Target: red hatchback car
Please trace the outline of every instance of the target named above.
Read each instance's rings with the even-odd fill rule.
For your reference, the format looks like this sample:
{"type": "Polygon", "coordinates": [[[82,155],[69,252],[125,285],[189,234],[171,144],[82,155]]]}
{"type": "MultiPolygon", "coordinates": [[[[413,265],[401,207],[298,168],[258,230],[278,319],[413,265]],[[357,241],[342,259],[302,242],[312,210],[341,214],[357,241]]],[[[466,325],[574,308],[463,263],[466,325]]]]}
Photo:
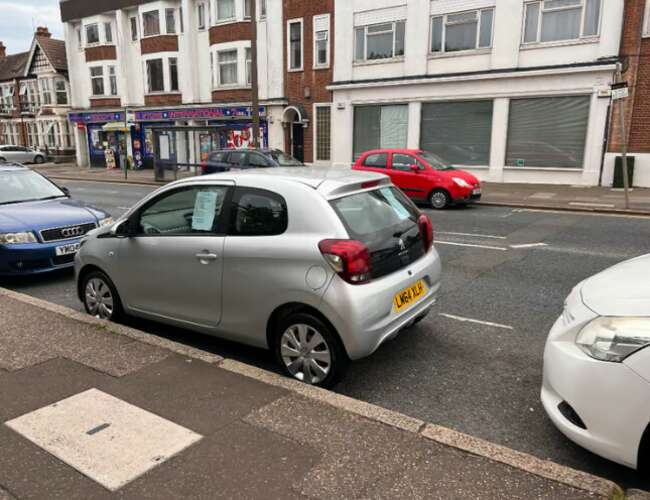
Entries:
{"type": "Polygon", "coordinates": [[[369,171],[383,173],[389,176],[394,184],[400,188],[406,195],[416,201],[424,201],[430,204],[434,209],[442,209],[451,204],[466,204],[479,200],[481,196],[481,187],[477,178],[470,173],[457,169],[445,162],[433,153],[420,150],[394,149],[380,149],[366,152],[358,159],[353,167],[354,170],[369,171]]]}

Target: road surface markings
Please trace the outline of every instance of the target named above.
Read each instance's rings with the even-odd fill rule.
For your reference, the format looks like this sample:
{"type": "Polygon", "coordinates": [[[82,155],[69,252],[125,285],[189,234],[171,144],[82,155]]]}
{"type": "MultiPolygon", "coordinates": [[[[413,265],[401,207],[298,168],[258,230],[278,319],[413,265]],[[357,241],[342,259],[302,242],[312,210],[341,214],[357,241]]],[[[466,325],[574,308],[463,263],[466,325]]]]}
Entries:
{"type": "Polygon", "coordinates": [[[507,237],[501,236],[487,235],[481,234],[467,233],[455,232],[450,232],[438,231],[435,233],[440,234],[452,235],[461,236],[466,236],[479,238],[498,239],[504,240],[508,238],[507,237]]]}
{"type": "Polygon", "coordinates": [[[464,243],[449,242],[437,240],[434,244],[446,245],[466,247],[475,248],[485,249],[499,251],[507,251],[509,248],[483,245],[472,244],[464,243]]]}
{"type": "Polygon", "coordinates": [[[648,219],[648,215],[627,214],[590,212],[566,210],[562,211],[561,210],[543,209],[522,208],[513,210],[517,213],[534,213],[547,214],[571,216],[601,217],[634,219],[648,219]]]}
{"type": "Polygon", "coordinates": [[[572,206],[585,207],[607,208],[615,208],[615,205],[613,204],[591,203],[593,202],[571,202],[568,204],[572,206]]]}
{"type": "Polygon", "coordinates": [[[522,249],[540,247],[544,247],[549,246],[545,243],[540,242],[540,243],[521,244],[515,245],[510,245],[510,248],[515,249],[522,249]]]}
{"type": "Polygon", "coordinates": [[[551,199],[556,196],[556,193],[540,192],[539,192],[527,197],[530,199],[536,199],[547,200],[551,199]]]}
{"type": "Polygon", "coordinates": [[[446,318],[451,319],[462,322],[466,322],[488,326],[501,329],[510,330],[515,330],[512,326],[496,323],[479,320],[448,314],[444,313],[440,313],[439,315],[446,318]]]}

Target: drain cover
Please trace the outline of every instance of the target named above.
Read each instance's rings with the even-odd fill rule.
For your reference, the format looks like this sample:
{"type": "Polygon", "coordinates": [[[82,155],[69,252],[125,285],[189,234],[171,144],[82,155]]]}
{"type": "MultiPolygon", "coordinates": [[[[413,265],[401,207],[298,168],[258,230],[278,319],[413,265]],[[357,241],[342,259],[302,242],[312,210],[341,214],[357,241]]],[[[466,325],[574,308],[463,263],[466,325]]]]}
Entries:
{"type": "Polygon", "coordinates": [[[7,426],[75,469],[112,491],[116,490],[200,440],[202,436],[176,424],[96,389],[91,389],[7,422],[7,426]]]}

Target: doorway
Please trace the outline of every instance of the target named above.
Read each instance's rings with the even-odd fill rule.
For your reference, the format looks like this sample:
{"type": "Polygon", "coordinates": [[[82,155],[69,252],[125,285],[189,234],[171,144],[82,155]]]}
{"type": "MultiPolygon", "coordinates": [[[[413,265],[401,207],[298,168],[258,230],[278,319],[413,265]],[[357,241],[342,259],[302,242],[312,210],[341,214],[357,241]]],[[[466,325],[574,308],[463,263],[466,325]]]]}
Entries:
{"type": "Polygon", "coordinates": [[[301,162],[304,162],[304,128],[302,123],[292,123],[292,130],[291,153],[293,157],[301,162]]]}

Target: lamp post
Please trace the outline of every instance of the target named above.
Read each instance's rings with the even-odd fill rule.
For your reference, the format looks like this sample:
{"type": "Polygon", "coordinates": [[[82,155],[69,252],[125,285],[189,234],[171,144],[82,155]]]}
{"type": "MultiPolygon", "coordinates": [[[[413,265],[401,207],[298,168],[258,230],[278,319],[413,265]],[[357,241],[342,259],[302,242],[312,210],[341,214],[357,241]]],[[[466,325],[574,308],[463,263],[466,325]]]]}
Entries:
{"type": "Polygon", "coordinates": [[[250,2],[251,18],[251,82],[252,104],[253,139],[253,144],[255,148],[260,148],[260,143],[259,139],[260,135],[259,95],[258,73],[257,35],[257,0],[247,0],[250,2]]]}

